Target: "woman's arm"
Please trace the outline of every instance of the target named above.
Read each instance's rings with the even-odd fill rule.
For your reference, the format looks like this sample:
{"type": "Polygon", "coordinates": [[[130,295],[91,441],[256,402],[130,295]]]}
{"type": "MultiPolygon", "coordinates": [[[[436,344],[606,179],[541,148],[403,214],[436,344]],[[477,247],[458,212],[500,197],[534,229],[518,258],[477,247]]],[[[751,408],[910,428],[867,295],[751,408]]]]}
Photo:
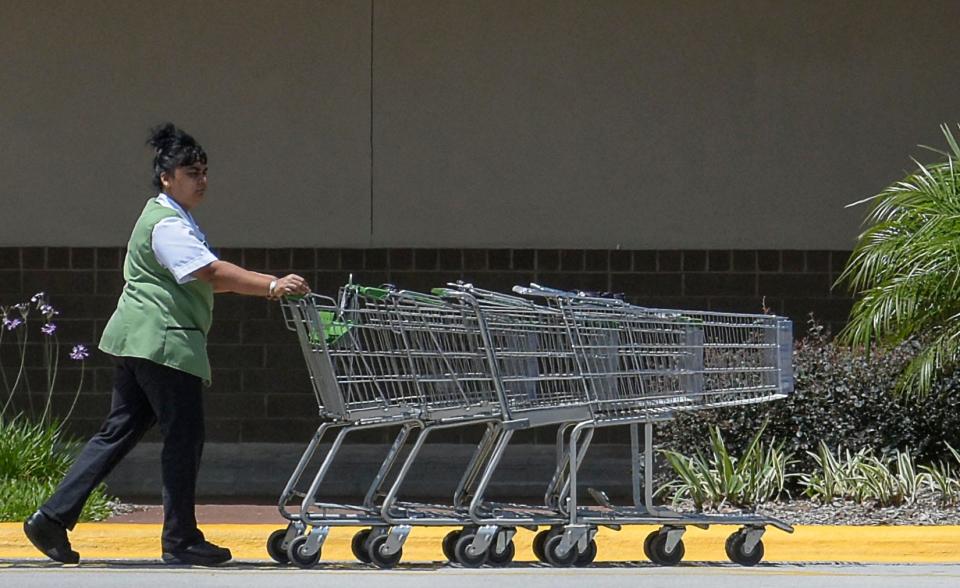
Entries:
{"type": "Polygon", "coordinates": [[[215,292],[232,292],[240,294],[275,298],[292,294],[301,295],[309,293],[310,289],[305,279],[298,275],[292,274],[279,278],[266,274],[250,271],[229,262],[217,260],[195,271],[191,275],[195,278],[208,283],[212,285],[215,292]]]}

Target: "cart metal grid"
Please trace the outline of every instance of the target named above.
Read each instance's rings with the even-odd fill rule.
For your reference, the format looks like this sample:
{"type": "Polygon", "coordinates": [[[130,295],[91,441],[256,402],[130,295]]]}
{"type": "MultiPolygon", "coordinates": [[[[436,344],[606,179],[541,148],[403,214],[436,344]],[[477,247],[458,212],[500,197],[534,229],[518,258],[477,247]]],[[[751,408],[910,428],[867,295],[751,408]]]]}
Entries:
{"type": "MultiPolygon", "coordinates": [[[[779,317],[654,309],[532,285],[514,291],[547,299],[547,305],[458,283],[433,292],[438,295],[347,286],[337,300],[315,296],[284,307],[288,326],[298,333],[323,417],[347,425],[335,441],[335,449],[349,428],[404,425],[360,510],[364,516],[309,517],[311,506],[340,506],[314,502],[319,479],[326,473],[332,450],[303,500],[300,517],[289,516],[294,523],[315,525],[309,537],[296,537],[304,548],[327,524],[394,524],[390,532],[368,532],[363,545],[389,560],[401,547],[411,524],[475,523],[481,527],[457,534],[457,559],[463,561],[490,550],[491,559],[508,547],[516,525],[552,525],[547,561],[560,565],[567,556],[588,551],[597,525],[661,522],[667,547],[677,545],[684,524],[741,524],[755,546],[766,522],[788,530],[788,526],[766,518],[686,517],[651,507],[649,467],[644,470],[646,500],[640,499],[636,425],[646,425],[645,463],[652,463],[651,424],[681,411],[760,402],[782,397],[792,389],[789,355],[783,348],[791,341],[790,322],[779,317]],[[486,421],[487,430],[455,495],[453,511],[441,506],[437,515],[426,505],[405,505],[397,511],[396,492],[431,429],[486,421]],[[556,469],[543,506],[489,505],[482,497],[513,432],[518,428],[560,423],[556,469]],[[630,423],[634,447],[635,508],[586,509],[577,504],[576,474],[595,428],[630,423]],[[410,432],[418,427],[423,430],[385,497],[378,521],[372,497],[385,488],[399,451],[410,432]]],[[[326,532],[313,542],[318,552],[326,532]]],[[[316,449],[320,430],[307,452],[316,449]]],[[[296,534],[290,528],[283,544],[296,534]]]]}

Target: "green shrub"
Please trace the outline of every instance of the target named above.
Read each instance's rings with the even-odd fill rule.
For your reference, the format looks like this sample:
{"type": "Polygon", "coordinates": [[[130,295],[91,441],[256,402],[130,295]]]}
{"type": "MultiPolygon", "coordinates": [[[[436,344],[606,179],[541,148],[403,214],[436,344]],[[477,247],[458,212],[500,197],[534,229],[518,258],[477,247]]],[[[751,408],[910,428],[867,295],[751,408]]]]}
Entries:
{"type": "MultiPolygon", "coordinates": [[[[953,463],[918,467],[910,451],[897,451],[892,455],[878,457],[871,449],[863,448],[856,452],[840,449],[833,452],[822,441],[811,455],[817,466],[809,473],[790,472],[799,463],[782,450],[782,443],[765,447],[761,440],[763,429],[757,432],[740,458],[731,455],[718,428],[710,430],[712,454],[706,458],[701,452],[691,457],[670,449],[663,452],[676,478],[661,487],[657,494],[667,494],[675,505],[686,499],[692,500],[699,511],[707,507],[719,508],[729,505],[751,510],[763,503],[790,494],[786,489],[786,480],[796,476],[805,496],[825,504],[840,499],[881,507],[897,506],[912,503],[928,488],[938,493],[942,501],[950,502],[956,499],[960,483],[954,474],[953,463]]],[[[950,447],[956,464],[960,464],[960,454],[950,447]]]]}
{"type": "Polygon", "coordinates": [[[929,485],[941,496],[941,501],[947,504],[955,504],[960,496],[960,483],[958,479],[960,472],[957,468],[960,464],[960,453],[950,445],[946,444],[952,459],[946,460],[941,459],[934,463],[927,465],[921,465],[920,469],[927,474],[929,485]]]}
{"type": "Polygon", "coordinates": [[[708,458],[698,451],[692,458],[675,451],[665,450],[664,456],[678,478],[662,487],[658,492],[670,494],[675,504],[684,499],[691,499],[699,511],[706,506],[718,508],[728,504],[740,508],[753,509],[764,502],[777,498],[784,493],[786,480],[791,476],[787,471],[795,462],[790,454],[783,451],[783,444],[767,446],[761,439],[763,428],[757,431],[740,458],[731,455],[718,428],[714,427],[710,429],[711,453],[708,458]]]}
{"type": "MultiPolygon", "coordinates": [[[[64,443],[57,423],[42,424],[28,421],[20,416],[12,419],[0,418],[0,521],[22,521],[38,508],[45,499],[50,496],[71,465],[77,445],[74,441],[64,443]]],[[[102,520],[111,514],[110,500],[101,484],[90,497],[81,515],[81,520],[102,520]]]]}
{"type": "Polygon", "coordinates": [[[853,454],[849,449],[842,451],[838,449],[835,455],[825,444],[821,442],[817,449],[817,453],[813,455],[817,467],[809,474],[801,474],[800,483],[804,490],[804,495],[824,503],[830,502],[836,498],[853,495],[858,484],[857,476],[858,464],[864,457],[867,450],[863,449],[853,454]]]}
{"type": "MultiPolygon", "coordinates": [[[[869,502],[881,507],[901,505],[905,502],[912,503],[930,479],[929,474],[918,470],[914,460],[909,451],[896,451],[895,455],[887,457],[877,457],[872,450],[864,448],[855,453],[838,449],[834,455],[825,444],[821,442],[816,453],[811,453],[818,467],[811,473],[800,474],[800,484],[804,489],[804,495],[827,504],[837,498],[853,500],[859,504],[869,502]]],[[[956,483],[955,479],[947,479],[946,484],[956,483]]]]}
{"type": "MultiPolygon", "coordinates": [[[[60,480],[48,479],[33,480],[16,480],[4,479],[0,480],[0,522],[19,522],[24,520],[33,513],[44,499],[52,494],[60,480]]],[[[111,498],[106,495],[103,484],[94,490],[84,507],[80,517],[80,521],[99,521],[108,518],[112,513],[111,498]]]]}

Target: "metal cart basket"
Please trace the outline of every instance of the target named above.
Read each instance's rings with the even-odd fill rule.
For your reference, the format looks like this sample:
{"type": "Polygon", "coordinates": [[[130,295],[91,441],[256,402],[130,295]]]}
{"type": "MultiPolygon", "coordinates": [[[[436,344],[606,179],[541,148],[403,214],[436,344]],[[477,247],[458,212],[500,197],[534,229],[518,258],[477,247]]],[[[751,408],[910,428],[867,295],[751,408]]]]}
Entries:
{"type": "Polygon", "coordinates": [[[686,525],[734,524],[743,526],[728,542],[728,556],[746,564],[763,551],[760,538],[767,523],[790,532],[790,526],[765,517],[685,515],[654,507],[651,494],[653,461],[652,424],[682,412],[774,400],[792,392],[790,321],[779,317],[644,308],[613,299],[532,286],[515,288],[516,295],[500,294],[457,282],[430,294],[347,285],[338,300],[316,296],[282,302],[287,326],[297,332],[323,420],[281,496],[280,511],[292,524],[272,534],[267,548],[277,561],[289,560],[306,567],[315,563],[331,525],[364,527],[354,536],[354,553],[360,559],[388,568],[398,561],[409,530],[416,525],[462,525],[443,541],[447,557],[466,565],[507,563],[513,556],[512,538],[518,526],[550,528],[538,534],[533,547],[538,558],[554,565],[588,564],[596,555],[596,527],[643,523],[664,525],[643,546],[649,558],[663,564],[675,563],[683,556],[682,535],[686,525]],[[431,505],[399,502],[399,490],[431,431],[480,424],[486,429],[449,504],[431,505]],[[556,466],[542,505],[496,504],[483,497],[515,430],[552,425],[558,425],[556,466]],[[632,507],[616,507],[600,492],[591,492],[600,507],[585,507],[578,502],[577,473],[596,428],[626,424],[631,429],[634,499],[632,507]],[[319,501],[320,486],[348,433],[387,426],[399,430],[361,506],[319,501]],[[327,430],[338,430],[306,492],[298,490],[327,430]],[[639,427],[642,423],[645,437],[643,455],[639,448],[639,427]],[[297,512],[288,508],[295,499],[302,499],[297,512]]]}

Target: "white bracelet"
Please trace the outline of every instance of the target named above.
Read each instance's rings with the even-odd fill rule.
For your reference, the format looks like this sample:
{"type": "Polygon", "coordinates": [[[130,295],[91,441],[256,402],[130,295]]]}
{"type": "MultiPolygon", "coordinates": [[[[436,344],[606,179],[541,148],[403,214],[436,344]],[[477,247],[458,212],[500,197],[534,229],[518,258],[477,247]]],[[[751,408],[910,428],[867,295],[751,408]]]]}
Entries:
{"type": "Polygon", "coordinates": [[[274,292],[277,285],[277,280],[273,279],[275,280],[272,280],[269,286],[268,294],[268,298],[272,298],[274,296],[274,292]]]}

